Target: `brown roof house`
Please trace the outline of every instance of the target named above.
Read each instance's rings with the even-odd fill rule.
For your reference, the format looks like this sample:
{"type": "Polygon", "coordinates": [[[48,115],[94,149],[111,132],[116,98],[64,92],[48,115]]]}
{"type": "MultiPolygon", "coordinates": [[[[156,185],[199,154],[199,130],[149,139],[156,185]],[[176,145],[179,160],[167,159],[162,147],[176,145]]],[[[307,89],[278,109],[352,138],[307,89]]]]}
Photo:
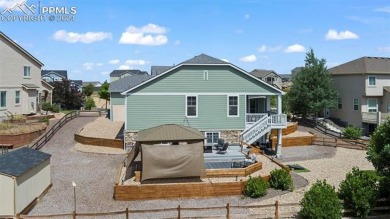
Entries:
{"type": "Polygon", "coordinates": [[[346,124],[363,128],[365,135],[372,133],[374,129],[390,115],[390,57],[362,57],[329,69],[339,95],[337,107],[330,111],[330,117],[335,118],[346,124]]]}

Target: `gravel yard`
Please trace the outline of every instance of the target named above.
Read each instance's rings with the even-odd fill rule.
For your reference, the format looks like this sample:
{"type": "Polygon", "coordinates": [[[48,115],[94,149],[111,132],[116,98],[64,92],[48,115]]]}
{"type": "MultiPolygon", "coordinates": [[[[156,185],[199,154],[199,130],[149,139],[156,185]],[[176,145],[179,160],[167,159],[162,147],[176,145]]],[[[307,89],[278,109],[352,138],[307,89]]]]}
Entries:
{"type": "Polygon", "coordinates": [[[98,117],[97,119],[90,123],[86,124],[80,132],[79,134],[84,136],[111,139],[115,139],[124,123],[122,122],[114,122],[104,117],[98,117]]]}
{"type": "MultiPolygon", "coordinates": [[[[335,186],[345,177],[345,173],[351,170],[353,166],[358,166],[363,169],[373,169],[372,165],[365,160],[365,152],[340,148],[334,151],[334,155],[325,158],[312,160],[323,156],[313,156],[311,160],[299,161],[305,154],[319,154],[316,147],[293,147],[284,149],[283,154],[296,154],[293,163],[297,163],[312,171],[307,173],[292,174],[295,186],[294,192],[283,192],[270,189],[265,197],[258,199],[243,198],[242,196],[231,196],[211,198],[182,199],[137,201],[114,201],[112,197],[115,177],[117,173],[118,164],[123,161],[126,155],[111,155],[79,152],[73,147],[77,144],[73,139],[73,134],[86,124],[96,120],[96,117],[79,117],[67,123],[41,150],[51,154],[51,174],[53,186],[30,213],[30,215],[39,215],[69,213],[74,210],[74,205],[72,181],[76,183],[77,212],[102,212],[123,211],[127,207],[131,210],[136,210],[163,208],[175,208],[179,205],[183,207],[199,207],[224,206],[227,202],[232,205],[263,204],[273,203],[278,199],[281,203],[292,202],[299,202],[307,188],[307,183],[312,184],[317,179],[326,179],[335,186]]],[[[198,216],[223,215],[227,212],[223,209],[214,211],[183,211],[181,216],[198,216]]],[[[173,217],[177,216],[177,211],[134,215],[129,218],[154,218],[173,217]]],[[[263,163],[264,172],[269,171],[275,168],[267,159],[259,155],[258,159],[263,163]]],[[[232,209],[231,214],[255,212],[260,212],[252,209],[232,209]]],[[[124,214],[110,217],[104,216],[98,218],[124,218],[124,214]]],[[[260,210],[264,213],[272,213],[273,208],[260,210]]]]}

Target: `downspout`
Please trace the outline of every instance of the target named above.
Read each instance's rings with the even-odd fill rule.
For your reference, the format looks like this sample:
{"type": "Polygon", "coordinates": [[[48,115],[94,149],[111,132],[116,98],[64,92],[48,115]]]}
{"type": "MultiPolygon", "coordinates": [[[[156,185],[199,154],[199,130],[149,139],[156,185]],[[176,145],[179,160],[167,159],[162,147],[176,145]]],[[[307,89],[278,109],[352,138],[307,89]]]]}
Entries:
{"type": "Polygon", "coordinates": [[[126,150],[126,138],[127,122],[127,99],[128,95],[125,95],[125,104],[124,102],[125,108],[125,116],[124,125],[123,136],[124,140],[123,142],[124,146],[123,144],[123,149],[126,150]]]}

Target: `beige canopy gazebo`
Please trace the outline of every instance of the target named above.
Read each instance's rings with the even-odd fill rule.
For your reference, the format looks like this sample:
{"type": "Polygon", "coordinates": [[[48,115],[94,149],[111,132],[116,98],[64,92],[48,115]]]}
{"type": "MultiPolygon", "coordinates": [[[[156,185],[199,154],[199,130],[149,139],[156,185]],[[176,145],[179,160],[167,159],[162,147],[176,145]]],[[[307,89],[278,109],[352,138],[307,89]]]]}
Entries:
{"type": "Polygon", "coordinates": [[[141,181],[149,179],[160,179],[190,177],[201,177],[205,175],[204,160],[203,152],[204,136],[202,133],[195,129],[186,126],[175,124],[166,124],[139,131],[137,137],[137,143],[128,157],[128,161],[133,161],[141,150],[142,173],[141,176],[141,181]]]}

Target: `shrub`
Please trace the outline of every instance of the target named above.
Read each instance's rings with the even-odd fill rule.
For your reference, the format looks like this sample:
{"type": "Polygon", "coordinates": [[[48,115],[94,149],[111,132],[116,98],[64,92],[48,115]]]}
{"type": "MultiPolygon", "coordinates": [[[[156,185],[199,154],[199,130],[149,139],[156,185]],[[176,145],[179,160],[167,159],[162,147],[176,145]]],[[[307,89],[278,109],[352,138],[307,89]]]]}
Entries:
{"type": "Polygon", "coordinates": [[[271,189],[272,188],[282,190],[292,190],[293,188],[293,181],[291,176],[288,170],[282,169],[275,169],[271,171],[270,176],[270,181],[269,181],[271,189]]]}
{"type": "Polygon", "coordinates": [[[359,139],[362,135],[363,134],[361,129],[357,127],[351,126],[349,126],[345,128],[342,132],[343,136],[348,139],[359,139]]]}
{"type": "Polygon", "coordinates": [[[92,97],[87,97],[86,100],[85,105],[85,109],[87,110],[91,110],[92,107],[96,107],[95,101],[94,101],[92,97]]]}
{"type": "Polygon", "coordinates": [[[381,177],[379,183],[379,197],[382,198],[389,198],[390,196],[390,177],[386,176],[388,177],[381,177]]]}
{"type": "Polygon", "coordinates": [[[260,177],[250,177],[246,184],[245,189],[245,195],[250,197],[253,198],[257,198],[263,196],[267,194],[267,190],[269,187],[269,183],[260,177]]]}
{"type": "Polygon", "coordinates": [[[49,119],[46,117],[42,117],[44,118],[39,119],[39,123],[40,122],[44,123],[49,124],[49,119]]]}
{"type": "Polygon", "coordinates": [[[312,185],[309,191],[305,192],[304,196],[300,203],[301,209],[299,213],[302,218],[310,218],[310,219],[314,218],[335,219],[342,218],[342,206],[335,190],[335,188],[328,184],[324,181],[318,181],[312,185]]]}
{"type": "Polygon", "coordinates": [[[58,113],[60,110],[59,106],[54,104],[53,103],[51,110],[53,113],[58,113]]]}
{"type": "Polygon", "coordinates": [[[48,111],[51,111],[52,107],[53,106],[49,103],[51,102],[43,102],[41,105],[41,109],[47,112],[46,113],[46,115],[48,111]]]}
{"type": "Polygon", "coordinates": [[[372,208],[376,202],[379,194],[378,181],[378,177],[373,174],[369,172],[364,171],[360,171],[358,168],[354,167],[351,172],[346,175],[346,179],[341,182],[339,192],[339,197],[344,200],[346,207],[353,209],[356,216],[361,217],[367,217],[370,213],[372,208]]]}

